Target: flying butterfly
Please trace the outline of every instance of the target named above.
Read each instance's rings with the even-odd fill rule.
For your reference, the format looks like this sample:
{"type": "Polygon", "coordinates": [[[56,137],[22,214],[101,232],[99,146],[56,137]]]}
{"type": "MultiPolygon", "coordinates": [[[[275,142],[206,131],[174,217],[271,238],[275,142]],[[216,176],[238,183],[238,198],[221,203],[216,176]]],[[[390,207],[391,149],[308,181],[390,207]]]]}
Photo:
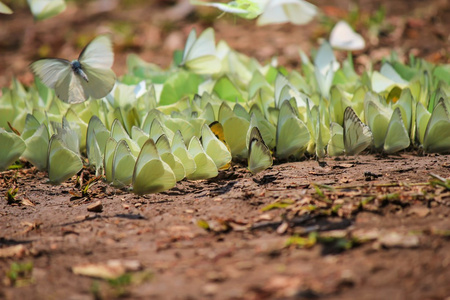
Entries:
{"type": "Polygon", "coordinates": [[[104,98],[113,89],[116,79],[115,73],[111,69],[114,57],[111,40],[108,35],[100,35],[90,42],[83,50],[77,60],[70,61],[63,59],[55,58],[41,59],[31,64],[30,67],[33,73],[40,78],[43,83],[50,88],[54,89],[58,98],[67,103],[80,103],[85,101],[90,97],[96,99],[104,98]]]}

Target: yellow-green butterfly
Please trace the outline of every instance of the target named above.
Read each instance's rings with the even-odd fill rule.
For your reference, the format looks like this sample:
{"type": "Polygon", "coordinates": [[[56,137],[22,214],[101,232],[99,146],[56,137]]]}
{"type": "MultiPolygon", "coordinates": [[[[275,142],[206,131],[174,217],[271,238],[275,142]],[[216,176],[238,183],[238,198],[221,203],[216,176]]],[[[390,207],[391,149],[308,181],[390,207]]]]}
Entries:
{"type": "Polygon", "coordinates": [[[247,132],[250,124],[249,120],[235,114],[225,102],[223,102],[219,110],[219,121],[223,127],[223,131],[226,142],[228,144],[231,153],[233,157],[246,158],[248,153],[247,152],[246,135],[238,134],[236,132],[247,132]]]}
{"type": "Polygon", "coordinates": [[[135,165],[136,159],[131,152],[128,146],[127,141],[122,139],[117,144],[113,154],[112,163],[112,182],[113,186],[120,188],[129,184],[132,182],[133,170],[135,165]]]}
{"type": "MultiPolygon", "coordinates": [[[[217,168],[220,169],[225,166],[229,164],[232,158],[231,154],[226,144],[221,141],[213,132],[208,125],[204,124],[202,130],[202,144],[205,151],[207,155],[211,157],[216,165],[217,168]]],[[[219,124],[221,123],[216,123],[219,124]]]]}
{"type": "Polygon", "coordinates": [[[64,137],[60,134],[54,134],[51,138],[49,143],[48,152],[48,170],[49,182],[54,184],[58,184],[68,179],[77,173],[82,169],[83,165],[82,161],[79,154],[70,149],[66,143],[65,144],[64,137]]]}
{"type": "Polygon", "coordinates": [[[23,152],[22,157],[34,165],[38,169],[42,171],[47,169],[48,156],[49,136],[48,130],[46,124],[41,124],[33,134],[26,139],[25,138],[26,150],[23,152]]]}
{"type": "Polygon", "coordinates": [[[423,146],[425,152],[430,153],[446,153],[450,152],[450,120],[448,110],[446,106],[443,98],[442,97],[434,108],[430,118],[427,125],[424,137],[423,146]]]}
{"type": "Polygon", "coordinates": [[[152,139],[148,139],[146,143],[144,144],[136,161],[132,177],[133,188],[133,192],[140,195],[151,193],[155,193],[170,189],[176,184],[176,178],[170,167],[166,162],[162,161],[155,144],[152,139]]]}
{"type": "Polygon", "coordinates": [[[382,100],[376,93],[368,92],[365,97],[364,102],[364,112],[367,124],[369,127],[373,135],[373,145],[376,150],[381,150],[383,146],[385,140],[386,134],[389,124],[389,119],[392,114],[392,109],[386,106],[381,102],[382,100]]]}
{"type": "Polygon", "coordinates": [[[193,158],[195,162],[196,166],[196,170],[191,174],[187,175],[187,179],[192,180],[206,179],[214,177],[218,175],[218,170],[215,163],[205,152],[198,138],[194,136],[191,140],[189,144],[188,150],[190,154],[193,158]]]}
{"type": "Polygon", "coordinates": [[[310,140],[310,134],[305,124],[297,116],[289,101],[285,100],[282,104],[279,113],[276,135],[276,157],[282,159],[286,159],[291,156],[298,157],[302,156],[310,140]]]}
{"type": "Polygon", "coordinates": [[[103,166],[105,175],[105,179],[108,183],[113,181],[112,168],[113,170],[113,161],[115,150],[118,144],[116,140],[111,137],[108,137],[105,146],[103,160],[103,166]]]}
{"type": "Polygon", "coordinates": [[[0,128],[0,171],[7,169],[13,162],[19,158],[26,149],[26,145],[22,138],[16,134],[12,132],[8,132],[2,128],[0,128]]]}
{"type": "Polygon", "coordinates": [[[426,133],[427,125],[429,122],[431,115],[421,102],[417,102],[416,109],[416,137],[419,143],[419,144],[423,145],[424,141],[425,133],[426,133]]]}
{"type": "Polygon", "coordinates": [[[53,89],[54,89],[58,98],[67,103],[78,103],[86,101],[90,97],[97,99],[105,97],[112,89],[115,83],[116,78],[114,73],[111,69],[114,57],[111,40],[108,35],[100,35],[90,42],[83,50],[77,60],[70,61],[63,59],[41,59],[31,64],[30,67],[34,74],[39,77],[44,84],[53,89]]]}
{"type": "Polygon", "coordinates": [[[337,123],[333,122],[331,122],[330,127],[330,139],[327,146],[327,152],[329,156],[339,156],[344,155],[345,150],[343,134],[343,127],[337,123]]]}
{"type": "Polygon", "coordinates": [[[202,74],[211,74],[219,72],[222,64],[216,54],[216,49],[215,44],[214,31],[211,27],[202,32],[198,38],[195,29],[192,29],[187,39],[183,53],[182,61],[180,65],[190,70],[195,73],[202,74]]]}
{"type": "Polygon", "coordinates": [[[185,171],[185,175],[188,176],[196,171],[196,164],[194,159],[188,151],[185,144],[183,137],[180,131],[177,131],[174,136],[173,140],[172,141],[172,147],[171,145],[172,153],[177,157],[178,157],[183,164],[185,171]]]}
{"type": "Polygon", "coordinates": [[[170,145],[168,138],[164,134],[158,138],[155,145],[162,161],[168,164],[172,170],[176,178],[176,182],[182,180],[186,175],[185,169],[181,160],[173,154],[170,145]]]}
{"type": "Polygon", "coordinates": [[[398,106],[393,112],[386,132],[386,136],[384,140],[384,144],[383,148],[385,152],[389,154],[394,153],[407,148],[410,144],[410,140],[408,131],[407,131],[403,121],[402,114],[398,106]]]}
{"type": "Polygon", "coordinates": [[[89,122],[86,135],[86,151],[89,162],[90,165],[95,166],[97,176],[101,174],[103,169],[103,157],[105,149],[106,142],[110,134],[109,130],[108,130],[97,116],[92,116],[89,122]]]}
{"type": "Polygon", "coordinates": [[[262,171],[272,166],[273,162],[272,155],[269,149],[265,143],[259,130],[258,127],[253,127],[251,131],[250,136],[248,148],[248,169],[254,174],[262,171]]]}
{"type": "Polygon", "coordinates": [[[352,108],[349,105],[344,112],[344,120],[343,133],[345,152],[346,155],[356,155],[367,148],[372,142],[373,138],[372,133],[369,127],[363,123],[361,121],[352,108]]]}

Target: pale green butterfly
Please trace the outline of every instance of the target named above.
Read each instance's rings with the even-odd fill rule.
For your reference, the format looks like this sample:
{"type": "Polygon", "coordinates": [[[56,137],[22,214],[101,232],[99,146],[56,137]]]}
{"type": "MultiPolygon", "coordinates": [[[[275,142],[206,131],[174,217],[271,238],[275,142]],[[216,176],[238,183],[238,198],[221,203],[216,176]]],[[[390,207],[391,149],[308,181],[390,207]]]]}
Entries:
{"type": "Polygon", "coordinates": [[[349,105],[344,112],[344,120],[343,133],[345,152],[346,155],[356,155],[367,148],[372,142],[373,138],[372,133],[369,127],[361,121],[352,108],[349,105]]]}
{"type": "Polygon", "coordinates": [[[187,39],[183,53],[182,61],[180,65],[195,73],[204,74],[211,74],[219,72],[221,67],[221,63],[219,59],[216,55],[216,49],[215,45],[214,30],[209,28],[204,30],[198,38],[195,29],[192,29],[187,39]]]}
{"type": "Polygon", "coordinates": [[[310,140],[310,134],[305,123],[298,118],[289,101],[285,100],[282,104],[279,113],[276,135],[276,157],[282,159],[286,159],[291,156],[298,157],[302,156],[310,140]]]}
{"type": "Polygon", "coordinates": [[[113,138],[112,137],[108,137],[108,138],[105,145],[104,151],[103,162],[103,166],[105,175],[105,179],[108,183],[113,181],[112,168],[113,170],[113,161],[115,150],[117,146],[118,142],[113,138]]]}
{"type": "Polygon", "coordinates": [[[132,178],[133,188],[133,192],[140,195],[151,193],[155,193],[170,189],[176,185],[176,178],[170,167],[166,162],[162,161],[158,152],[155,144],[152,139],[148,139],[146,143],[144,144],[138,157],[135,165],[132,178]]]}
{"type": "Polygon", "coordinates": [[[131,152],[126,140],[123,139],[118,142],[113,154],[112,163],[112,182],[113,186],[120,188],[129,184],[132,182],[133,170],[135,165],[136,159],[131,152]]]}
{"type": "Polygon", "coordinates": [[[136,156],[140,153],[140,148],[136,141],[132,140],[124,128],[121,122],[118,121],[118,119],[115,119],[112,125],[111,129],[110,136],[116,140],[116,141],[125,140],[133,155],[136,156]]]}
{"type": "Polygon", "coordinates": [[[140,146],[138,147],[142,147],[147,140],[149,139],[149,135],[142,130],[141,128],[134,126],[131,129],[131,136],[134,141],[140,146]]]}
{"type": "Polygon", "coordinates": [[[428,123],[424,136],[423,147],[426,153],[446,153],[450,152],[450,120],[448,111],[443,98],[442,97],[434,108],[428,123]]]}
{"type": "Polygon", "coordinates": [[[109,35],[100,35],[90,42],[83,50],[77,60],[70,61],[63,59],[41,59],[31,64],[30,67],[34,74],[40,78],[43,83],[49,87],[54,89],[58,98],[67,103],[78,103],[86,101],[90,97],[97,99],[105,97],[112,89],[115,83],[116,77],[114,73],[111,69],[113,62],[114,55],[112,49],[112,43],[109,35]]]}
{"type": "Polygon", "coordinates": [[[259,130],[258,127],[253,127],[251,131],[250,136],[248,147],[248,169],[254,174],[262,171],[272,166],[273,162],[272,155],[269,149],[265,143],[259,130]]]}
{"type": "Polygon", "coordinates": [[[392,109],[382,104],[380,99],[378,95],[371,92],[368,92],[365,97],[364,102],[364,112],[367,124],[372,132],[373,136],[373,145],[376,150],[382,150],[386,134],[389,123],[389,119],[392,114],[392,109]]]}
{"type": "Polygon", "coordinates": [[[48,170],[49,182],[53,184],[58,184],[70,178],[81,170],[83,166],[83,163],[78,153],[77,153],[70,149],[64,141],[63,137],[59,134],[54,134],[51,138],[49,143],[48,152],[48,170]]]}
{"type": "Polygon", "coordinates": [[[231,154],[226,145],[220,140],[216,136],[208,125],[204,124],[202,130],[202,141],[203,147],[207,155],[208,155],[212,158],[218,169],[219,169],[229,164],[232,158],[231,154]]]}
{"type": "Polygon", "coordinates": [[[97,176],[101,174],[102,170],[104,169],[103,162],[103,157],[105,149],[106,142],[110,134],[109,130],[108,130],[97,116],[92,116],[89,122],[86,135],[86,151],[89,162],[90,165],[95,166],[97,176]]]}
{"type": "Polygon", "coordinates": [[[172,148],[172,153],[177,157],[178,157],[183,164],[185,171],[185,175],[188,176],[196,171],[196,164],[194,159],[188,151],[182,135],[180,131],[176,131],[176,132],[172,141],[171,150],[172,148]]]}
{"type": "Polygon", "coordinates": [[[26,149],[22,155],[22,157],[34,165],[37,169],[42,171],[47,169],[48,161],[48,156],[49,136],[48,129],[45,124],[41,124],[35,132],[30,136],[25,139],[26,149]]]}
{"type": "Polygon", "coordinates": [[[22,138],[16,134],[12,132],[8,132],[2,128],[0,128],[0,171],[7,169],[13,162],[19,158],[26,149],[26,145],[22,138]]]}
{"type": "Polygon", "coordinates": [[[427,127],[427,125],[431,116],[431,114],[424,106],[421,102],[417,102],[416,107],[416,139],[418,140],[419,144],[423,145],[425,135],[427,127]]]}
{"type": "Polygon", "coordinates": [[[339,156],[344,155],[345,149],[343,135],[343,127],[337,123],[333,122],[331,122],[330,127],[330,139],[327,146],[327,152],[329,156],[339,156]]]}
{"type": "Polygon", "coordinates": [[[398,106],[393,112],[387,129],[383,147],[384,151],[389,154],[394,153],[407,148],[410,144],[410,139],[409,134],[404,124],[401,111],[398,106]]]}
{"type": "Polygon", "coordinates": [[[250,124],[249,120],[236,115],[229,107],[224,101],[219,110],[219,121],[223,127],[223,131],[226,142],[230,148],[230,151],[233,157],[246,158],[248,154],[247,149],[246,139],[246,135],[235,134],[238,132],[247,132],[250,124]]]}
{"type": "Polygon", "coordinates": [[[155,144],[158,152],[163,162],[167,163],[172,170],[174,174],[177,182],[178,181],[182,180],[186,175],[185,169],[181,160],[176,156],[172,152],[169,141],[166,135],[161,135],[158,139],[155,144]]]}
{"type": "Polygon", "coordinates": [[[196,171],[187,176],[187,179],[192,180],[206,179],[214,177],[218,175],[218,170],[214,162],[205,152],[198,138],[195,135],[191,140],[189,144],[188,150],[190,154],[193,158],[195,162],[196,166],[196,171]]]}

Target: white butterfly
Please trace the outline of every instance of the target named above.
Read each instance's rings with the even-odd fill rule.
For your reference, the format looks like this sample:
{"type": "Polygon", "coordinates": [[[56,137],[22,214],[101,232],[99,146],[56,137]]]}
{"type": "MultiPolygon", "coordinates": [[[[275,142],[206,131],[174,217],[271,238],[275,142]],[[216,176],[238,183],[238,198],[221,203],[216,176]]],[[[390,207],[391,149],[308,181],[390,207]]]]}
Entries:
{"type": "Polygon", "coordinates": [[[290,22],[294,24],[299,25],[305,24],[309,22],[316,16],[318,12],[318,8],[314,5],[310,3],[303,0],[269,0],[257,22],[259,26],[260,25],[273,24],[281,23],[290,22]]]}
{"type": "Polygon", "coordinates": [[[46,86],[54,89],[58,98],[67,103],[80,103],[85,101],[90,97],[97,99],[105,97],[112,89],[115,83],[116,77],[114,73],[111,69],[114,57],[111,40],[108,35],[100,35],[88,44],[83,50],[77,60],[70,61],[63,59],[41,59],[31,64],[30,67],[34,74],[38,76],[46,86]]]}
{"type": "Polygon", "coordinates": [[[361,50],[365,48],[365,42],[361,35],[360,35],[354,31],[347,22],[341,20],[335,25],[330,34],[330,38],[329,40],[332,47],[344,50],[352,51],[355,50],[361,50]]]}

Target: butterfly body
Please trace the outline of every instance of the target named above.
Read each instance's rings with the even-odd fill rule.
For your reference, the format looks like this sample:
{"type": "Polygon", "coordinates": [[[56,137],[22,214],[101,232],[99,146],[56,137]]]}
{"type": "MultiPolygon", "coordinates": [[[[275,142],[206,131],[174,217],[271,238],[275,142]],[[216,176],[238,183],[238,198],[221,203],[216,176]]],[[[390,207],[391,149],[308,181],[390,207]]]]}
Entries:
{"type": "Polygon", "coordinates": [[[73,72],[77,75],[81,77],[87,82],[89,82],[89,80],[86,74],[83,70],[81,63],[77,60],[73,60],[70,64],[73,72]]]}

